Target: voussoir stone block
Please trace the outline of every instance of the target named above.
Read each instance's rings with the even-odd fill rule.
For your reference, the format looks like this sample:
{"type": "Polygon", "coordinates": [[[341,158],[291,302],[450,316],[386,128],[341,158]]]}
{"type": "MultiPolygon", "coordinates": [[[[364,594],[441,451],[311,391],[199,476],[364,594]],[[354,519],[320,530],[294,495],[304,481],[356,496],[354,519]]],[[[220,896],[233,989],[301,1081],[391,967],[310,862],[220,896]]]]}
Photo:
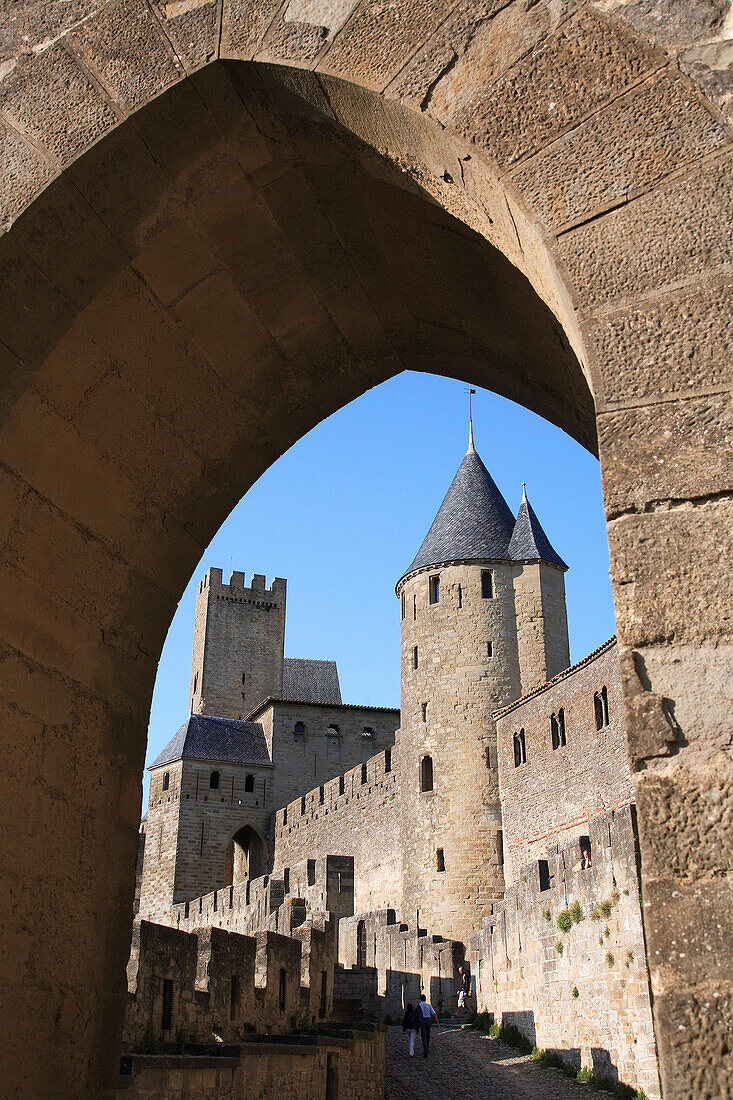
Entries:
{"type": "Polygon", "coordinates": [[[670,173],[728,143],[730,138],[726,129],[714,116],[690,81],[674,70],[664,69],[604,107],[599,113],[562,137],[548,149],[510,173],[525,199],[544,221],[555,230],[564,229],[645,191],[670,173]]]}
{"type": "Polygon", "coordinates": [[[47,150],[61,168],[70,164],[90,145],[112,129],[120,119],[110,100],[82,69],[73,55],[60,43],[55,43],[41,53],[31,56],[24,53],[0,83],[0,108],[9,122],[27,135],[41,148],[47,150]]]}
{"type": "Polygon", "coordinates": [[[0,231],[7,229],[35,195],[53,179],[57,171],[56,166],[20,134],[0,120],[0,231]]]}
{"type": "Polygon", "coordinates": [[[730,455],[733,444],[733,412],[729,393],[685,400],[677,400],[599,413],[597,420],[603,471],[604,501],[607,517],[629,510],[642,511],[651,503],[686,498],[700,498],[730,489],[731,471],[730,455]]]}
{"type": "Polygon", "coordinates": [[[576,125],[642,77],[663,64],[663,55],[637,40],[633,35],[594,16],[586,10],[575,15],[497,78],[486,84],[474,81],[472,98],[450,119],[451,124],[480,142],[502,166],[509,166],[533,154],[565,131],[576,125]]]}
{"type": "Polygon", "coordinates": [[[671,283],[695,280],[729,267],[733,259],[733,190],[730,185],[731,171],[730,152],[717,157],[665,182],[645,195],[583,226],[564,234],[560,242],[560,253],[576,290],[582,310],[600,310],[622,305],[671,283]]]}
{"type": "Polygon", "coordinates": [[[624,644],[633,647],[665,642],[700,644],[728,641],[733,633],[730,580],[731,562],[730,530],[733,523],[733,505],[724,499],[696,505],[692,504],[642,514],[627,515],[609,522],[608,529],[618,633],[624,644]]]}
{"type": "Polygon", "coordinates": [[[701,389],[715,389],[728,385],[730,376],[729,350],[733,343],[733,277],[725,274],[719,278],[672,291],[662,296],[590,321],[585,328],[590,343],[594,345],[602,391],[596,394],[597,407],[608,409],[617,403],[678,394],[682,396],[701,389]]]}
{"type": "Polygon", "coordinates": [[[281,5],[281,0],[222,0],[220,58],[251,59],[260,41],[275,17],[281,5]]]}
{"type": "Polygon", "coordinates": [[[215,0],[160,0],[155,6],[160,16],[164,32],[172,43],[176,53],[188,73],[193,72],[205,65],[217,56],[219,38],[220,4],[215,0]]]}
{"type": "Polygon", "coordinates": [[[343,77],[375,90],[381,90],[390,82],[431,33],[449,13],[454,4],[449,0],[408,0],[398,6],[387,0],[363,0],[355,8],[353,13],[318,66],[319,71],[343,77]]]}
{"type": "Polygon", "coordinates": [[[129,114],[183,76],[183,67],[173,50],[150,6],[142,0],[116,0],[72,30],[67,37],[74,50],[97,76],[123,111],[129,114]]]}

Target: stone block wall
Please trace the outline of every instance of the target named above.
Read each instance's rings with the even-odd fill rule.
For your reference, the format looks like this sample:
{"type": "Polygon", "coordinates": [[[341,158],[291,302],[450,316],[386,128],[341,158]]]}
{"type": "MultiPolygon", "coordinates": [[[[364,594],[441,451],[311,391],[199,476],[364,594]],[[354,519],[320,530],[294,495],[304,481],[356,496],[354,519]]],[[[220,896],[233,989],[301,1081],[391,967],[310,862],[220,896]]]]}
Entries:
{"type": "Polygon", "coordinates": [[[637,868],[637,852],[633,808],[628,806],[591,821],[592,865],[584,868],[575,840],[562,847],[546,845],[547,877],[536,860],[522,864],[514,881],[481,931],[471,935],[470,957],[477,1007],[494,1013],[497,1020],[513,1024],[538,1047],[558,1051],[563,1058],[644,1090],[650,1099],[660,1096],[637,868]]]}
{"type": "Polygon", "coordinates": [[[339,924],[338,963],[334,980],[334,1005],[355,1002],[355,1009],[370,1018],[382,1020],[387,1016],[400,1020],[407,1003],[415,1004],[423,992],[437,1012],[452,1011],[456,1006],[458,970],[464,959],[464,944],[425,933],[424,929],[398,922],[394,910],[384,909],[342,919],[339,924]]]}
{"type": "Polygon", "coordinates": [[[255,720],[262,722],[270,748],[273,765],[272,807],[279,809],[300,795],[375,756],[393,747],[401,713],[397,709],[360,707],[352,705],[325,706],[303,702],[276,701],[254,715],[255,720]],[[301,723],[305,732],[296,732],[296,723],[301,723]]]}
{"type": "Polygon", "coordinates": [[[293,1017],[305,1024],[329,1017],[332,1006],[332,976],[335,959],[333,934],[310,929],[295,939],[268,931],[249,937],[214,927],[190,932],[136,920],[128,971],[128,1001],[123,1042],[125,1049],[134,1050],[146,1037],[170,1043],[179,1039],[209,1041],[214,1037],[233,1042],[252,1032],[282,1034],[289,1031],[293,1017]]]}
{"type": "Polygon", "coordinates": [[[507,884],[516,884],[519,868],[531,859],[542,858],[549,844],[568,844],[570,838],[588,834],[589,821],[634,802],[634,791],[630,773],[616,640],[612,638],[589,656],[497,714],[498,757],[503,821],[504,873],[507,884]],[[606,687],[609,724],[597,730],[594,709],[594,694],[606,687]],[[551,735],[551,715],[563,710],[566,742],[553,750],[551,735]],[[515,767],[514,734],[523,729],[527,762],[515,767]]]}
{"type": "Polygon", "coordinates": [[[322,858],[330,852],[337,852],[353,858],[354,907],[363,912],[383,908],[402,908],[402,873],[400,839],[401,803],[397,774],[399,757],[397,745],[393,751],[380,753],[359,766],[307,793],[277,812],[275,820],[275,866],[291,867],[310,858],[322,858]],[[373,831],[378,823],[378,835],[373,831]]]}
{"type": "Polygon", "coordinates": [[[262,1041],[243,1044],[224,1057],[133,1056],[129,1058],[116,1093],[118,1100],[165,1100],[174,1095],[184,1100],[268,1100],[274,1095],[283,1100],[381,1100],[384,1093],[385,1061],[384,1029],[363,1028],[357,1031],[330,1029],[316,1036],[294,1036],[286,1042],[271,1043],[262,1041]]]}
{"type": "Polygon", "coordinates": [[[530,562],[517,565],[512,569],[515,594],[516,625],[522,692],[528,692],[556,675],[570,665],[566,603],[563,571],[558,567],[539,562],[530,562]]]}
{"type": "Polygon", "coordinates": [[[173,902],[189,900],[213,889],[220,889],[231,883],[232,867],[228,859],[228,846],[234,834],[247,824],[255,831],[259,874],[266,869],[270,861],[271,798],[272,768],[252,765],[207,763],[185,759],[157,768],[152,774],[146,833],[146,857],[143,869],[140,912],[147,916],[162,917],[173,902]],[[219,788],[210,789],[210,776],[215,770],[219,775],[219,788]],[[253,775],[253,792],[244,791],[247,775],[253,775]],[[169,776],[169,790],[162,790],[165,773],[169,776]]]}

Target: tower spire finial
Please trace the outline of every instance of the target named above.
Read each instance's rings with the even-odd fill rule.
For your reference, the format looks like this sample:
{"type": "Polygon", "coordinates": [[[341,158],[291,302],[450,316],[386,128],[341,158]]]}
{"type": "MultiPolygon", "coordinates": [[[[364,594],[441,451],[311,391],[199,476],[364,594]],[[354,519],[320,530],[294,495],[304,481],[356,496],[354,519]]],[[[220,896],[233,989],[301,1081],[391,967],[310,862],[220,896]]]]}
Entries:
{"type": "Polygon", "coordinates": [[[523,502],[527,502],[526,488],[526,482],[522,482],[522,500],[523,502]]]}
{"type": "Polygon", "coordinates": [[[475,452],[473,436],[472,411],[472,396],[476,393],[475,389],[469,387],[468,394],[469,392],[469,434],[468,453],[475,452]]]}

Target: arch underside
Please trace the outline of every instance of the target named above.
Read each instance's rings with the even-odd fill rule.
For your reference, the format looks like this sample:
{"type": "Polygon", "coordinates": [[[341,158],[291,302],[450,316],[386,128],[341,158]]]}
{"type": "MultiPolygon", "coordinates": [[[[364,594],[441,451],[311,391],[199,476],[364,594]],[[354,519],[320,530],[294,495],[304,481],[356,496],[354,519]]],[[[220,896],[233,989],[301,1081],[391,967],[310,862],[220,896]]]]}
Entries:
{"type": "Polygon", "coordinates": [[[7,738],[4,803],[13,806],[2,891],[17,922],[8,984],[22,989],[6,1034],[4,1075],[43,1095],[48,1064],[67,1093],[99,1094],[115,1076],[110,1020],[121,1020],[146,724],[157,658],[176,603],[204,546],[247,488],[292,442],[341,405],[406,367],[468,379],[522,402],[600,452],[642,843],[647,932],[665,1096],[711,1095],[728,1073],[723,1041],[733,1012],[726,924],[731,839],[723,807],[733,788],[723,694],[731,617],[725,559],[730,545],[727,345],[731,338],[730,133],[718,112],[659,46],[592,7],[562,2],[412,10],[358,4],[316,36],[291,12],[216,3],[148,5],[126,2],[79,5],[74,26],[38,25],[30,5],[14,30],[35,29],[14,64],[0,62],[0,122],[7,152],[5,234],[0,243],[0,484],[2,495],[0,692],[7,738]],[[686,924],[701,895],[707,908],[697,948],[675,955],[669,930],[686,924]],[[48,1059],[29,1058],[29,1031],[45,1038],[48,1059]]]}

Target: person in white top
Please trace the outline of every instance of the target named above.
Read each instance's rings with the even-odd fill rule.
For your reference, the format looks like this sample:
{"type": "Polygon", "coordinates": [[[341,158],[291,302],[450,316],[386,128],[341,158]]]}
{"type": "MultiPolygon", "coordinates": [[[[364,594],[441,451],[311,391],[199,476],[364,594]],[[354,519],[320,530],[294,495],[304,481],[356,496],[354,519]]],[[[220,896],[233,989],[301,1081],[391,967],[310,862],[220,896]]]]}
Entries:
{"type": "Polygon", "coordinates": [[[416,1030],[419,1029],[421,1034],[424,1054],[424,1058],[428,1058],[431,1026],[434,1018],[437,1027],[440,1028],[438,1019],[434,1009],[426,1000],[426,996],[422,994],[420,1000],[415,1008],[413,1019],[416,1030]]]}

